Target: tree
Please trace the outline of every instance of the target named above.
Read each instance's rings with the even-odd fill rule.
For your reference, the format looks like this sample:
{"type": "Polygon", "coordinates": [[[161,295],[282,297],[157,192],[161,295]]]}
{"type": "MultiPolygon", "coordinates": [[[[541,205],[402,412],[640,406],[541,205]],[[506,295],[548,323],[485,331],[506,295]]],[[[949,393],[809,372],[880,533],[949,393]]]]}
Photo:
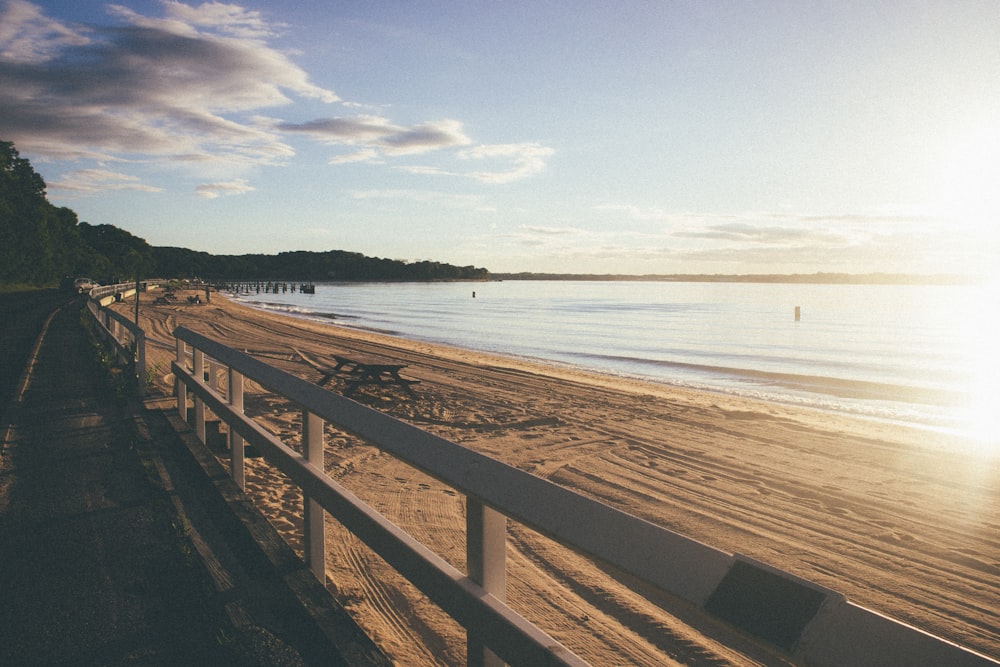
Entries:
{"type": "Polygon", "coordinates": [[[11,142],[0,141],[0,281],[42,284],[58,279],[56,257],[52,247],[53,227],[58,227],[61,219],[45,196],[45,183],[41,176],[34,171],[27,159],[21,157],[11,142]]]}
{"type": "Polygon", "coordinates": [[[69,277],[103,275],[98,269],[109,265],[108,259],[88,245],[81,236],[81,227],[75,212],[69,208],[53,206],[47,199],[45,181],[34,170],[28,160],[20,156],[13,143],[0,140],[0,283],[54,285],[69,277]]]}
{"type": "Polygon", "coordinates": [[[134,279],[136,271],[147,276],[155,266],[152,247],[143,239],[112,225],[92,225],[85,222],[79,224],[80,234],[86,245],[93,249],[101,259],[101,265],[95,275],[104,282],[134,279]]]}

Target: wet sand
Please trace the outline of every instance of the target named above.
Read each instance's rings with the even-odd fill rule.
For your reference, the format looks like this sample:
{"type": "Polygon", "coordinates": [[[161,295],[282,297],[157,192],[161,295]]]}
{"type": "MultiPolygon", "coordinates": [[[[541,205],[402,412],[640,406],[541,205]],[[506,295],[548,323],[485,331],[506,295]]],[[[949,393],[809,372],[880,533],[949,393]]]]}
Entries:
{"type": "MultiPolygon", "coordinates": [[[[328,363],[330,353],[368,354],[407,365],[401,375],[419,381],[413,398],[395,388],[362,388],[353,398],[434,433],[726,551],[742,553],[842,593],[858,603],[994,657],[1000,657],[1000,461],[962,452],[960,442],[943,434],[823,412],[617,378],[385,336],[256,311],[213,294],[210,304],[187,305],[183,291],[175,304],[153,305],[154,293],[142,295],[141,320],[150,337],[149,362],[168,370],[174,326],[182,325],[252,353],[268,363],[315,382],[322,377],[310,362],[328,363]]],[[[513,523],[509,528],[507,602],[592,664],[741,664],[774,659],[675,604],[668,612],[581,558],[513,523]]],[[[398,664],[464,664],[464,632],[329,518],[327,568],[331,589],[398,664]]],[[[326,471],[460,569],[464,570],[464,501],[452,489],[327,426],[326,471]]],[[[258,459],[248,461],[248,492],[266,507],[271,520],[294,547],[301,550],[301,497],[258,459]]],[[[247,411],[285,439],[299,441],[299,414],[278,397],[251,386],[246,397],[247,411]]],[[[344,384],[335,380],[327,388],[342,392],[344,384]]],[[[115,305],[130,314],[133,304],[115,305]]]]}

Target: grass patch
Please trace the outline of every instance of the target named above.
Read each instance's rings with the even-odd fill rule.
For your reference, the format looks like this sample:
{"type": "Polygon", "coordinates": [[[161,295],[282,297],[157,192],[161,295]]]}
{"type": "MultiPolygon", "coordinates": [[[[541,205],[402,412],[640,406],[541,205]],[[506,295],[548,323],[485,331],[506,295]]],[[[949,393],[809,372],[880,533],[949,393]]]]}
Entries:
{"type": "Polygon", "coordinates": [[[118,361],[117,357],[104,343],[99,333],[96,329],[97,325],[85,308],[81,314],[81,324],[87,332],[95,360],[104,371],[105,376],[116,397],[121,400],[137,396],[136,384],[133,380],[134,374],[134,363],[122,365],[118,361]]]}

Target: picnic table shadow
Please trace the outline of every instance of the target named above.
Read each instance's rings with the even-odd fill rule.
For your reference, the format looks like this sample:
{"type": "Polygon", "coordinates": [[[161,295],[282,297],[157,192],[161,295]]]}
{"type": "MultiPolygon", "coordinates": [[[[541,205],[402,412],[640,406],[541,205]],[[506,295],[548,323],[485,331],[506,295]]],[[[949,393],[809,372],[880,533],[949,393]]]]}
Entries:
{"type": "Polygon", "coordinates": [[[399,373],[408,365],[392,362],[369,355],[360,355],[330,354],[333,364],[323,364],[296,349],[296,354],[305,362],[322,375],[315,383],[324,388],[336,378],[342,380],[345,386],[342,393],[347,396],[354,394],[358,389],[365,386],[398,387],[411,396],[416,396],[413,387],[421,381],[402,377],[399,373]]]}

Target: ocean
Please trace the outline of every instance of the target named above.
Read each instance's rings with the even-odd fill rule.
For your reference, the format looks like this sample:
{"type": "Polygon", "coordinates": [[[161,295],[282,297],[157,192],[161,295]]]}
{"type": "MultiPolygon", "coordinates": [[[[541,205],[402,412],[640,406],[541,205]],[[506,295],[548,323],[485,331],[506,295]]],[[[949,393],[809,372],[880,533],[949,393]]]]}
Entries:
{"type": "Polygon", "coordinates": [[[569,365],[610,374],[852,414],[959,433],[1000,450],[1000,320],[996,287],[974,285],[850,285],[609,281],[502,281],[475,283],[320,283],[314,294],[250,292],[231,296],[255,307],[396,336],[569,365]]]}

